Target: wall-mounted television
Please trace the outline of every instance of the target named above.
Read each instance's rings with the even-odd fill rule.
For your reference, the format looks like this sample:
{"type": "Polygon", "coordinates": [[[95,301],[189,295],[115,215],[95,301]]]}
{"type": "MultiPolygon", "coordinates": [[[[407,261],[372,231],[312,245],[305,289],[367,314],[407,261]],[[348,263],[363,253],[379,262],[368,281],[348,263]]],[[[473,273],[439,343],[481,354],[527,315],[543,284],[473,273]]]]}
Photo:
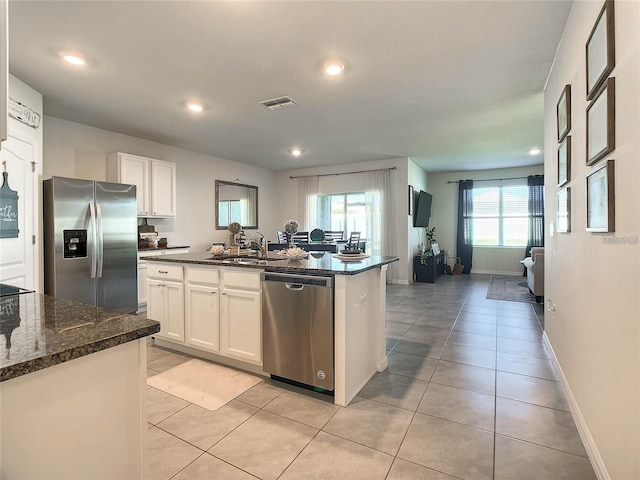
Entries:
{"type": "Polygon", "coordinates": [[[428,227],[431,214],[432,199],[432,195],[426,192],[421,190],[419,193],[417,200],[417,204],[415,209],[414,220],[414,227],[428,227]]]}

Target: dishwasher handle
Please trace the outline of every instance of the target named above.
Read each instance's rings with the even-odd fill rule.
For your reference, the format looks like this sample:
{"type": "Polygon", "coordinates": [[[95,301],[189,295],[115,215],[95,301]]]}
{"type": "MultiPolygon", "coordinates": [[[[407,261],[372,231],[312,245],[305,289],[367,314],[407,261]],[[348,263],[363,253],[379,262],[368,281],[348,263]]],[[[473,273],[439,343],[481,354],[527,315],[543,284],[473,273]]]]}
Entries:
{"type": "Polygon", "coordinates": [[[289,290],[297,291],[301,291],[304,289],[304,285],[299,283],[285,283],[285,287],[289,290]]]}
{"type": "MultiPolygon", "coordinates": [[[[262,280],[266,282],[273,282],[284,283],[289,289],[288,285],[304,286],[305,285],[317,287],[323,287],[332,288],[333,284],[331,277],[307,275],[301,275],[270,272],[262,272],[262,280]]],[[[293,288],[293,290],[301,290],[301,288],[293,288]]]]}

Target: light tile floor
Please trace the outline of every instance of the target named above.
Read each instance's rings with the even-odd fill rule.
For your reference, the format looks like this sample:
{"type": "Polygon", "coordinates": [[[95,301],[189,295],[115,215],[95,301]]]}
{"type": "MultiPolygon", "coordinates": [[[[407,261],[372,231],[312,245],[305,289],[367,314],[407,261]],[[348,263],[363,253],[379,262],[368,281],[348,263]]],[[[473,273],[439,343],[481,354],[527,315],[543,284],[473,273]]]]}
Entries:
{"type": "MultiPolygon", "coordinates": [[[[542,340],[543,310],[540,305],[486,300],[489,275],[442,276],[435,284],[417,283],[410,286],[389,286],[387,290],[387,349],[389,353],[389,370],[376,374],[350,405],[344,409],[316,396],[264,381],[213,413],[150,387],[148,399],[150,476],[151,480],[348,479],[426,480],[469,479],[524,480],[530,479],[585,480],[596,479],[542,340]]],[[[190,358],[151,346],[148,355],[149,376],[184,362],[190,358]]]]}

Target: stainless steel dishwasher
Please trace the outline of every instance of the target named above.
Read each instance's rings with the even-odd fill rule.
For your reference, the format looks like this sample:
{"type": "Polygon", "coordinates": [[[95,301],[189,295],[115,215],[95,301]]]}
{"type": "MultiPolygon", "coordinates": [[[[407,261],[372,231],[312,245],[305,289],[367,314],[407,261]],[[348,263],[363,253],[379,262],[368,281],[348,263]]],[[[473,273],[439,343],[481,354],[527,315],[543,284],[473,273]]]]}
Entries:
{"type": "Polygon", "coordinates": [[[273,376],[332,391],[334,390],[334,308],[333,279],[329,277],[263,272],[262,277],[263,281],[262,302],[263,370],[273,376]]]}

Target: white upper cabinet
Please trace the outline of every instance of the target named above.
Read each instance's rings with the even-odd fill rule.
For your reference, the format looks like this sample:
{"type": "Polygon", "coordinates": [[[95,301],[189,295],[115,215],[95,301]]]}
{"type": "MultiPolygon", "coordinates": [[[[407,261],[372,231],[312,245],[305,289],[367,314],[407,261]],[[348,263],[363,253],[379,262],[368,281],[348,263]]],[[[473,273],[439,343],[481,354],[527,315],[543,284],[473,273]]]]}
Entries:
{"type": "Polygon", "coordinates": [[[109,181],[128,184],[137,185],[137,208],[139,217],[156,217],[163,218],[176,216],[176,167],[174,163],[123,153],[110,154],[107,160],[107,177],[109,181]]]}

